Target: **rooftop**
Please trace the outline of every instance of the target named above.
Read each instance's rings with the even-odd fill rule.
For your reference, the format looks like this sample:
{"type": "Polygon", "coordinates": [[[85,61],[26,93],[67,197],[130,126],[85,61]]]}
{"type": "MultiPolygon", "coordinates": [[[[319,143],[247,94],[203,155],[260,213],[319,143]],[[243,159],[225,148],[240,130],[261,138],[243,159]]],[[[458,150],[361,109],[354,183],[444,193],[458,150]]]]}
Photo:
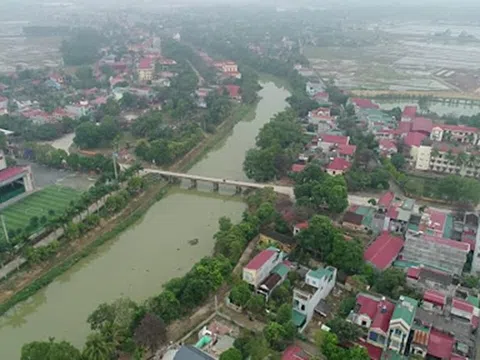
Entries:
{"type": "Polygon", "coordinates": [[[320,138],[322,142],[340,145],[340,144],[344,144],[344,145],[348,144],[349,140],[349,137],[347,136],[334,135],[323,133],[324,134],[319,134],[319,138],[320,138]]]}
{"type": "Polygon", "coordinates": [[[355,154],[356,150],[357,147],[355,145],[343,144],[339,144],[338,147],[338,153],[342,155],[349,156],[351,156],[355,154]]]}
{"type": "Polygon", "coordinates": [[[253,270],[257,270],[261,268],[265,263],[273,257],[278,255],[280,251],[269,250],[271,249],[267,249],[262,251],[253,258],[245,267],[246,269],[253,270]]]}
{"type": "Polygon", "coordinates": [[[402,116],[406,116],[412,118],[416,117],[417,110],[417,106],[405,106],[403,112],[402,111],[402,116]]]}
{"type": "Polygon", "coordinates": [[[424,234],[422,236],[424,240],[437,243],[437,244],[454,248],[468,252],[470,251],[470,246],[468,243],[464,243],[449,239],[424,234]]]}
{"type": "Polygon", "coordinates": [[[405,296],[400,296],[399,301],[396,306],[392,316],[392,320],[402,320],[410,326],[413,322],[417,307],[418,307],[418,301],[409,297],[405,296]]]}
{"type": "Polygon", "coordinates": [[[315,270],[309,270],[307,274],[307,275],[320,280],[321,279],[325,277],[333,276],[335,271],[332,267],[328,266],[325,268],[319,268],[315,270]]]}
{"type": "Polygon", "coordinates": [[[347,170],[351,167],[351,163],[348,161],[342,158],[337,157],[333,159],[333,160],[327,167],[327,169],[335,171],[343,171],[347,170]]]}
{"type": "Polygon", "coordinates": [[[379,107],[380,106],[374,103],[369,99],[359,98],[351,98],[351,102],[357,106],[357,107],[365,109],[370,108],[378,109],[379,107]]]}
{"type": "Polygon", "coordinates": [[[307,165],[301,164],[293,164],[291,168],[291,171],[296,173],[301,172],[303,171],[306,166],[307,165]]]}
{"type": "Polygon", "coordinates": [[[11,168],[6,168],[2,170],[0,170],[0,180],[1,182],[9,180],[9,179],[14,177],[23,173],[28,170],[24,167],[9,167],[11,168]]]}
{"type": "Polygon", "coordinates": [[[394,199],[395,197],[395,196],[394,192],[390,191],[386,191],[379,199],[378,202],[378,206],[389,207],[394,199]]]}
{"type": "Polygon", "coordinates": [[[409,132],[405,138],[404,141],[405,145],[410,146],[416,146],[416,147],[420,146],[422,142],[426,137],[426,136],[424,133],[420,132],[409,132]]]}
{"type": "Polygon", "coordinates": [[[191,345],[184,345],[178,350],[173,359],[174,360],[213,360],[213,358],[209,355],[201,350],[191,345]]]}
{"type": "Polygon", "coordinates": [[[423,300],[437,305],[444,306],[446,303],[446,296],[442,293],[438,291],[432,289],[425,291],[425,292],[423,296],[423,300]]]}
{"type": "Polygon", "coordinates": [[[383,232],[366,250],[364,253],[364,260],[370,263],[380,270],[384,270],[389,267],[398,256],[402,248],[404,243],[402,238],[393,236],[387,232],[383,232]]]}
{"type": "Polygon", "coordinates": [[[434,329],[431,329],[427,348],[428,354],[436,357],[442,359],[449,359],[452,352],[453,347],[455,340],[452,336],[434,329]]]}
{"type": "Polygon", "coordinates": [[[427,118],[421,117],[417,117],[413,120],[412,127],[412,131],[417,132],[423,132],[429,134],[430,134],[433,126],[433,124],[432,120],[427,118]]]}

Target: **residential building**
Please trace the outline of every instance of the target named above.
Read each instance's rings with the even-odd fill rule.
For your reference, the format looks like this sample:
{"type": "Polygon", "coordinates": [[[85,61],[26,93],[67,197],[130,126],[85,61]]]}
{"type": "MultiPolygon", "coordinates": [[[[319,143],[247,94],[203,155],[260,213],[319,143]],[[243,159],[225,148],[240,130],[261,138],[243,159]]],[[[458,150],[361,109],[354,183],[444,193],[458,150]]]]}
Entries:
{"type": "Polygon", "coordinates": [[[403,260],[412,262],[433,268],[453,273],[461,276],[470,248],[469,244],[425,234],[407,232],[402,255],[403,260]]]}
{"type": "Polygon", "coordinates": [[[324,91],[324,86],[323,84],[318,82],[319,83],[311,82],[310,81],[306,83],[306,93],[311,97],[320,92],[324,91]]]}
{"type": "Polygon", "coordinates": [[[414,165],[416,163],[418,154],[419,148],[422,144],[423,140],[427,137],[424,133],[420,132],[408,132],[404,139],[404,144],[407,146],[409,150],[409,155],[414,165]]]}
{"type": "Polygon", "coordinates": [[[361,109],[378,109],[380,108],[378,104],[373,103],[370,99],[358,98],[350,98],[348,102],[354,106],[356,111],[360,110],[361,109]]]}
{"type": "Polygon", "coordinates": [[[356,145],[345,144],[341,144],[333,151],[336,156],[349,161],[353,161],[353,158],[355,154],[357,148],[356,145]]]}
{"type": "Polygon", "coordinates": [[[352,164],[348,161],[342,158],[338,157],[336,157],[327,165],[326,170],[328,174],[333,176],[342,175],[347,171],[348,171],[352,164]]]}
{"type": "Polygon", "coordinates": [[[422,307],[427,310],[432,311],[437,311],[437,310],[441,312],[445,307],[447,302],[447,298],[445,294],[439,291],[431,289],[425,291],[423,296],[423,300],[422,307]]]}
{"type": "Polygon", "coordinates": [[[329,134],[325,133],[322,133],[318,135],[318,147],[320,147],[321,148],[323,152],[327,153],[332,150],[336,148],[340,145],[348,145],[350,140],[348,136],[336,135],[329,134]]]}
{"type": "Polygon", "coordinates": [[[281,284],[286,278],[290,269],[290,262],[284,261],[274,267],[272,271],[257,289],[257,293],[264,296],[268,302],[269,297],[275,288],[281,284]]]}
{"type": "Polygon", "coordinates": [[[214,358],[205,352],[194,346],[190,345],[182,345],[178,350],[173,357],[173,360],[214,360],[214,358]]]}
{"type": "Polygon", "coordinates": [[[477,145],[479,140],[478,134],[479,130],[476,128],[463,125],[436,124],[435,124],[432,128],[430,136],[431,140],[439,142],[444,141],[451,142],[468,143],[473,145],[477,145]]]}
{"type": "Polygon", "coordinates": [[[288,348],[283,351],[282,355],[281,360],[309,360],[310,357],[305,352],[305,351],[298,346],[294,345],[290,345],[288,348]]]}
{"type": "Polygon", "coordinates": [[[303,171],[305,169],[306,165],[307,164],[295,163],[292,166],[290,171],[294,173],[299,173],[303,171]]]}
{"type": "Polygon", "coordinates": [[[404,296],[400,296],[399,301],[396,305],[390,321],[388,332],[387,348],[401,355],[405,354],[407,343],[418,306],[418,301],[414,299],[404,296]]]}
{"type": "Polygon", "coordinates": [[[398,152],[397,144],[393,141],[388,139],[380,139],[379,142],[379,150],[382,155],[386,157],[390,157],[394,154],[398,152]]]}
{"type": "Polygon", "coordinates": [[[329,104],[329,97],[328,93],[324,91],[322,91],[315,93],[312,97],[312,99],[316,101],[320,104],[326,105],[329,104]]]}
{"type": "Polygon", "coordinates": [[[270,248],[262,251],[253,258],[243,269],[243,280],[249,284],[256,288],[264,281],[275,267],[283,261],[283,255],[280,250],[274,248],[270,248]]]}
{"type": "Polygon", "coordinates": [[[406,282],[408,286],[415,288],[420,291],[424,292],[430,289],[434,289],[444,294],[449,295],[453,294],[456,287],[453,283],[453,275],[449,273],[438,270],[427,268],[429,267],[419,266],[408,267],[407,273],[406,282]]]}
{"type": "Polygon", "coordinates": [[[295,224],[293,230],[293,234],[294,236],[301,232],[302,230],[307,229],[309,225],[307,221],[295,224]]]}
{"type": "Polygon", "coordinates": [[[302,332],[314,315],[315,309],[321,300],[326,298],[335,286],[337,272],[336,268],[329,266],[322,268],[315,270],[309,270],[306,275],[304,282],[294,288],[293,295],[293,322],[302,332]]]}
{"type": "Polygon", "coordinates": [[[324,127],[333,128],[334,126],[334,117],[330,116],[330,108],[321,107],[316,109],[309,112],[308,115],[308,120],[310,124],[317,125],[323,125],[324,127]]]}
{"type": "Polygon", "coordinates": [[[382,271],[390,267],[397,258],[400,252],[403,247],[404,242],[402,238],[394,236],[389,233],[384,231],[367,248],[364,253],[364,260],[372,265],[377,269],[382,271]]]}
{"type": "Polygon", "coordinates": [[[376,347],[382,349],[386,346],[386,342],[388,335],[389,324],[392,317],[395,305],[384,297],[382,298],[378,298],[372,295],[364,293],[359,293],[356,298],[356,305],[347,318],[347,320],[362,327],[368,331],[367,339],[367,343],[376,347]]]}
{"type": "Polygon", "coordinates": [[[401,116],[401,121],[409,122],[413,121],[416,117],[417,111],[417,107],[415,106],[405,106],[401,116]]]}
{"type": "Polygon", "coordinates": [[[236,85],[234,85],[228,84],[230,85],[226,85],[223,87],[226,91],[229,97],[234,100],[241,101],[242,97],[241,96],[241,90],[240,86],[236,85]]]}
{"type": "Polygon", "coordinates": [[[461,146],[455,146],[445,143],[435,143],[431,146],[420,146],[417,151],[417,158],[415,164],[415,168],[419,170],[432,171],[448,174],[456,174],[464,176],[479,177],[480,175],[480,163],[477,161],[478,153],[461,146]]]}
{"type": "Polygon", "coordinates": [[[412,122],[411,130],[412,132],[416,132],[424,134],[426,136],[430,136],[433,126],[433,121],[430,119],[422,117],[416,117],[412,122]]]}
{"type": "Polygon", "coordinates": [[[150,81],[153,79],[154,73],[155,68],[153,60],[150,58],[144,58],[139,62],[137,72],[139,81],[150,81]]]}
{"type": "Polygon", "coordinates": [[[400,233],[404,233],[407,229],[414,209],[415,204],[415,200],[407,198],[402,201],[392,201],[385,214],[383,214],[384,209],[379,206],[379,216],[383,216],[384,220],[384,230],[394,232],[400,233]]]}

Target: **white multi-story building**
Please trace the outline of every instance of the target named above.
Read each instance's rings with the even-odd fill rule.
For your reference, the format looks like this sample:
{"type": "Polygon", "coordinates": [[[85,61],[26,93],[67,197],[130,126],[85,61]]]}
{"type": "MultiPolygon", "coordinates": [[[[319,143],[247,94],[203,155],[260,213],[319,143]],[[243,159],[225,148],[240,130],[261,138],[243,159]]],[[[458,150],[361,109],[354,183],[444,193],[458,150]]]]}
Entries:
{"type": "Polygon", "coordinates": [[[325,299],[334,287],[336,280],[337,269],[333,267],[329,266],[328,267],[315,270],[309,270],[305,276],[305,280],[301,285],[294,288],[293,295],[293,321],[297,327],[302,331],[307,325],[313,316],[316,307],[322,299],[325,299]]]}
{"type": "Polygon", "coordinates": [[[436,124],[433,127],[430,134],[430,139],[434,141],[453,141],[463,143],[469,143],[474,145],[478,144],[479,138],[478,134],[479,130],[476,128],[463,125],[436,124]]]}
{"type": "Polygon", "coordinates": [[[256,288],[264,281],[275,267],[282,262],[283,258],[283,254],[280,250],[273,248],[268,249],[264,250],[255,256],[243,269],[243,280],[249,284],[256,288]]]}

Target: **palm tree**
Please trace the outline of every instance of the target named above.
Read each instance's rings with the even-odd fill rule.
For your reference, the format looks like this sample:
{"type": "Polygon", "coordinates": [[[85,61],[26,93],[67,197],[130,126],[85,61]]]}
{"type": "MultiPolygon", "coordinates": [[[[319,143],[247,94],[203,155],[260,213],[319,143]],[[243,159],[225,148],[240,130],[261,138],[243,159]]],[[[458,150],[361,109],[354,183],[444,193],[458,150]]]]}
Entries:
{"type": "Polygon", "coordinates": [[[82,358],[86,360],[110,360],[115,350],[113,343],[107,341],[104,336],[100,333],[93,333],[88,336],[82,355],[82,358]]]}
{"type": "Polygon", "coordinates": [[[448,162],[452,162],[456,159],[454,155],[453,156],[453,152],[450,148],[445,156],[445,158],[448,162]]]}
{"type": "Polygon", "coordinates": [[[469,159],[466,153],[464,152],[460,152],[457,156],[455,160],[456,164],[460,166],[461,167],[466,164],[469,159]]]}

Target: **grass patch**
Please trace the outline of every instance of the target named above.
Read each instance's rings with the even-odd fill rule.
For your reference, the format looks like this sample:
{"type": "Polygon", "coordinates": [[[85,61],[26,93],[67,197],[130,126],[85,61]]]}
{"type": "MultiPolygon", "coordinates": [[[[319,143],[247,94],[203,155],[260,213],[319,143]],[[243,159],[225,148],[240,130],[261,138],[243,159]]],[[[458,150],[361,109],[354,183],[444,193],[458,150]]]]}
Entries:
{"type": "MultiPolygon", "coordinates": [[[[54,216],[61,215],[71,202],[80,198],[81,192],[70,188],[54,185],[52,185],[36,192],[5,208],[1,213],[4,217],[7,231],[16,231],[25,229],[29,224],[31,218],[35,217],[40,218],[44,216],[51,219],[49,212],[54,211],[54,216]]],[[[6,238],[2,230],[0,233],[0,242],[5,242],[6,238]]],[[[32,229],[32,233],[40,231],[44,225],[39,224],[36,229],[32,229]]]]}

